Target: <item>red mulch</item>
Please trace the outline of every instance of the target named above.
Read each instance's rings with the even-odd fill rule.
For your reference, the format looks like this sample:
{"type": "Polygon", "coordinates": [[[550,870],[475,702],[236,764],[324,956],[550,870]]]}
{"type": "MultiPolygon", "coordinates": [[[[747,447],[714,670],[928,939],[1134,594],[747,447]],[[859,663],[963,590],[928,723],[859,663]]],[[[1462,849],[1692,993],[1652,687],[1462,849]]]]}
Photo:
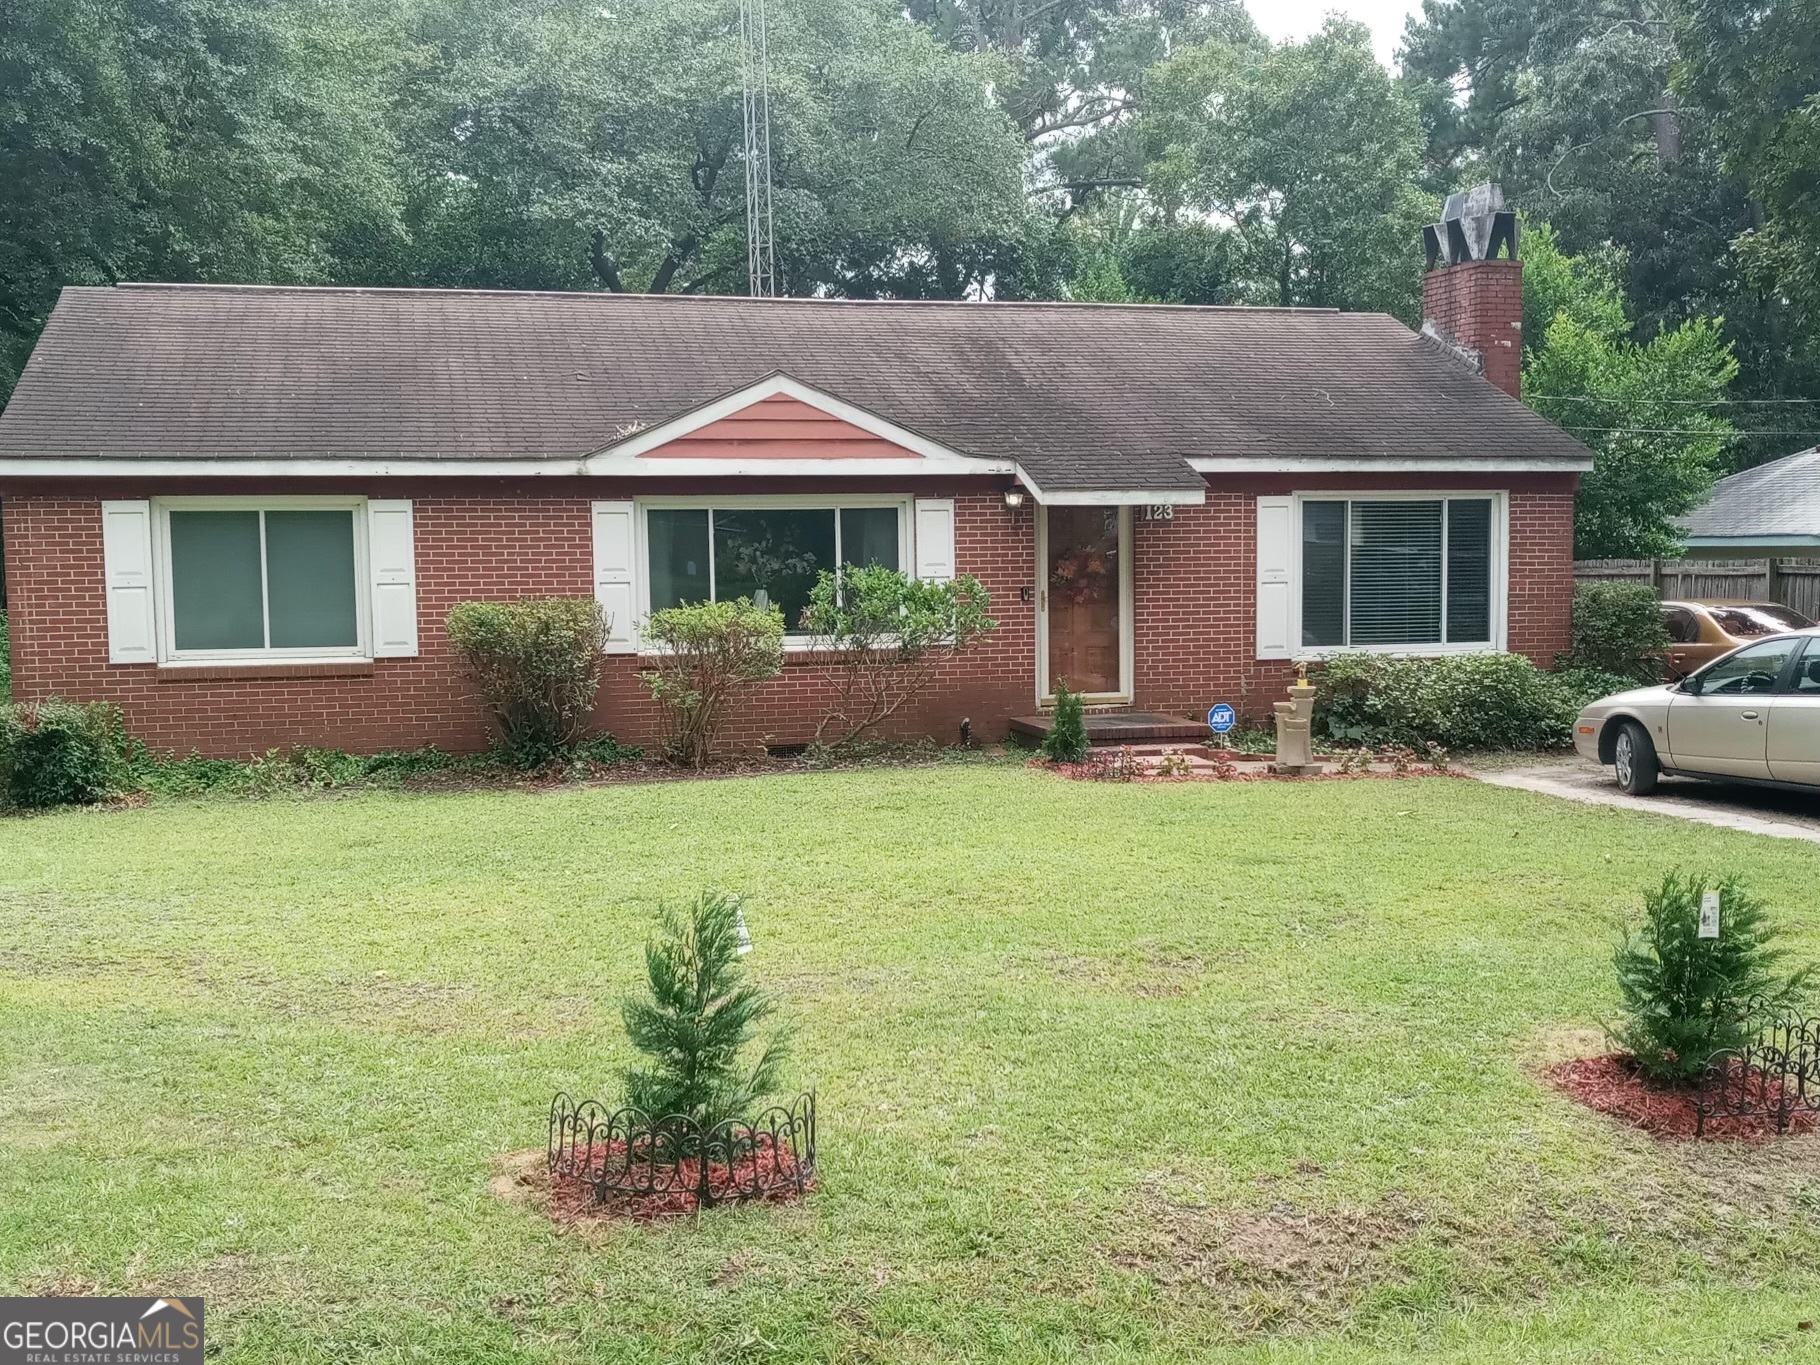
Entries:
{"type": "MultiPolygon", "coordinates": [[[[1581,1104],[1662,1139],[1693,1139],[1696,1135],[1696,1093],[1691,1087],[1659,1088],[1645,1081],[1628,1056],[1613,1054],[1563,1062],[1542,1073],[1550,1084],[1581,1104]]],[[[1755,1141],[1778,1136],[1774,1114],[1739,1117],[1716,1115],[1708,1119],[1703,1136],[1708,1140],[1755,1141]]],[[[1820,1116],[1803,1108],[1790,1112],[1787,1134],[1813,1132],[1820,1123],[1820,1116]]]]}
{"type": "MultiPolygon", "coordinates": [[[[1330,771],[1317,774],[1280,774],[1269,770],[1267,762],[1254,762],[1239,765],[1240,771],[1224,778],[1209,770],[1199,770],[1184,774],[1140,773],[1126,780],[1134,782],[1161,783],[1192,781],[1215,782],[1314,782],[1441,777],[1469,777],[1470,773],[1457,769],[1435,769],[1423,766],[1404,772],[1377,770],[1349,773],[1330,771]]],[[[1041,768],[1074,780],[1105,781],[1103,765],[1090,762],[1077,764],[1057,763],[1038,757],[1030,760],[1027,766],[1041,768]]]]}
{"type": "MultiPolygon", "coordinates": [[[[668,1167],[653,1183],[672,1183],[681,1187],[665,1193],[635,1197],[611,1195],[599,1201],[594,1186],[577,1176],[557,1174],[550,1177],[549,1214],[558,1223],[609,1217],[657,1219],[697,1212],[699,1203],[695,1186],[699,1176],[699,1162],[686,1159],[678,1164],[674,1181],[668,1181],[668,1167]]],[[[745,1202],[781,1203],[794,1201],[800,1194],[794,1182],[797,1164],[789,1148],[771,1149],[768,1136],[760,1136],[754,1149],[730,1168],[724,1163],[710,1163],[709,1186],[716,1191],[765,1187],[745,1202]]],[[[616,1169],[624,1168],[626,1144],[621,1140],[606,1144],[597,1143],[586,1151],[586,1164],[592,1168],[605,1159],[616,1169]]],[[[735,1202],[730,1194],[724,1197],[716,1195],[715,1205],[735,1202]]],[[[811,1174],[805,1185],[813,1190],[816,1178],[811,1174]]]]}

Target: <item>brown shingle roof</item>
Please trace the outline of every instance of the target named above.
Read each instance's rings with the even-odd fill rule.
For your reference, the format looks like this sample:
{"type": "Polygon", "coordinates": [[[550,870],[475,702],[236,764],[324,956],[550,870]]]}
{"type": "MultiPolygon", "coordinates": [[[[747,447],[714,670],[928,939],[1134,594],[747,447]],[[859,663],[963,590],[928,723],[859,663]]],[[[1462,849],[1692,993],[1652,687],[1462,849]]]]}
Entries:
{"type": "Polygon", "coordinates": [[[1585,448],[1390,316],[1329,311],[1089,305],[917,303],[458,291],[124,286],[65,289],[0,423],[0,457],[573,459],[600,449],[633,424],[651,426],[779,370],[962,453],[1017,461],[1046,489],[1159,489],[1198,485],[1186,458],[1526,459],[1574,467],[1589,457],[1585,448]]]}

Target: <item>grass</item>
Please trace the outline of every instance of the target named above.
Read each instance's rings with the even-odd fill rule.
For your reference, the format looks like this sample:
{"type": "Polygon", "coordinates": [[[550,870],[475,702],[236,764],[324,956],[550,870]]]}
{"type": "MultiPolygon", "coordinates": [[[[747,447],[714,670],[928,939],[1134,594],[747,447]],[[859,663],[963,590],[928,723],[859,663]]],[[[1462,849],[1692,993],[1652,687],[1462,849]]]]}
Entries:
{"type": "Polygon", "coordinates": [[[204,1292],[216,1359],[227,1362],[1216,1361],[1687,1361],[1810,1359],[1820,1307],[1820,1161],[1808,1139],[1749,1148],[1663,1146],[1573,1107],[1533,1077],[1540,1059],[1600,1046],[1595,1024],[1614,1007],[1608,922],[1671,864],[1745,867],[1807,953],[1820,952],[1820,849],[1451,780],[1096,786],[1005,764],[508,793],[184,802],[0,821],[0,1291],[204,1292]],[[627,1058],[614,1001],[635,979],[652,904],[707,884],[745,892],[757,950],[747,961],[798,1023],[796,1075],[821,1090],[824,1188],[800,1208],[719,1212],[696,1222],[564,1232],[492,1188],[501,1154],[541,1145],[544,1107],[557,1086],[609,1096],[627,1058]]]}

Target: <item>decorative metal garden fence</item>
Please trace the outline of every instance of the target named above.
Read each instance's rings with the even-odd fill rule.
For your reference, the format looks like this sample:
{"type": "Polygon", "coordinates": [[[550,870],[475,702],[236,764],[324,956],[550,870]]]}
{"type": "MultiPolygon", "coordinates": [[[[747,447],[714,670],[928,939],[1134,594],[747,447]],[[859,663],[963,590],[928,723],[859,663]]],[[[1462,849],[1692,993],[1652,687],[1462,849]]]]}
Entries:
{"type": "Polygon", "coordinates": [[[688,1116],[671,1115],[655,1119],[630,1106],[610,1110],[596,1100],[577,1101],[559,1091],[549,1110],[547,1165],[551,1177],[579,1180],[592,1188],[596,1202],[630,1207],[670,1205],[678,1211],[804,1193],[813,1185],[816,1172],[816,1098],[812,1090],[752,1118],[732,1117],[704,1130],[688,1116]]]}
{"type": "Polygon", "coordinates": [[[1746,1017],[1761,1020],[1752,1039],[1741,1048],[1720,1050],[1711,1057],[1701,1079],[1696,1099],[1696,1134],[1703,1134],[1709,1118],[1773,1118],[1778,1132],[1786,1132],[1797,1114],[1820,1114],[1820,1019],[1774,1010],[1755,1000],[1746,1004],[1746,1017]]]}

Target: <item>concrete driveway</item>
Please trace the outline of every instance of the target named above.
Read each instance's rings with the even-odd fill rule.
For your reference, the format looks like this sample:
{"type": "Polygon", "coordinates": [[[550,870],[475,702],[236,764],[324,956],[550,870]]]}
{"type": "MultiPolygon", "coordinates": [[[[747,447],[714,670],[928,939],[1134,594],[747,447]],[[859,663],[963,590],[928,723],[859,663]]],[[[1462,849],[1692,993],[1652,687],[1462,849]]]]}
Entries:
{"type": "Polygon", "coordinates": [[[1584,802],[1671,816],[1731,829],[1820,843],[1820,792],[1812,795],[1680,778],[1663,778],[1655,795],[1634,798],[1619,791],[1612,776],[1612,770],[1573,756],[1545,763],[1502,769],[1477,769],[1472,775],[1485,782],[1584,802]]]}

